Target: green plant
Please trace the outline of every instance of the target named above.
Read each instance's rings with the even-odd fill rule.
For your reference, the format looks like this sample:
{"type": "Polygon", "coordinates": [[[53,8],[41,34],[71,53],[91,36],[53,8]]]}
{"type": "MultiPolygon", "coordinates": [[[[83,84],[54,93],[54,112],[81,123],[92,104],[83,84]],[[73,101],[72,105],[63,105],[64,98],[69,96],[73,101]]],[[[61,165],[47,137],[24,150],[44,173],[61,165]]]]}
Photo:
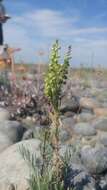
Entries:
{"type": "Polygon", "coordinates": [[[45,78],[45,94],[48,98],[53,107],[54,107],[55,111],[58,111],[58,108],[59,102],[62,86],[65,82],[67,78],[68,69],[69,65],[69,61],[71,58],[71,46],[68,47],[68,51],[66,55],[65,54],[64,63],[62,64],[60,64],[59,61],[60,58],[59,53],[60,48],[58,40],[57,40],[54,45],[53,45],[51,54],[50,59],[49,68],[48,66],[48,71],[45,78]]]}
{"type": "MultiPolygon", "coordinates": [[[[30,176],[28,180],[29,184],[29,190],[65,190],[64,185],[63,179],[57,183],[53,177],[53,173],[52,168],[50,162],[48,162],[48,164],[43,173],[41,173],[42,163],[38,161],[35,154],[33,154],[23,146],[18,148],[22,156],[27,163],[30,169],[30,176]]],[[[63,167],[64,176],[66,175],[67,171],[68,164],[71,156],[69,152],[68,151],[68,155],[66,151],[66,157],[64,161],[64,169],[63,167]]],[[[72,190],[72,188],[68,188],[67,190],[72,190]]]]}
{"type": "Polygon", "coordinates": [[[70,58],[71,60],[71,46],[68,47],[68,51],[64,58],[64,63],[62,64],[59,63],[60,56],[59,53],[60,48],[58,40],[57,40],[53,46],[52,49],[48,71],[45,78],[45,95],[47,96],[52,109],[49,115],[52,122],[51,135],[51,140],[53,151],[53,167],[54,177],[55,175],[58,182],[61,176],[61,172],[63,167],[63,163],[60,157],[59,150],[59,129],[60,125],[59,108],[59,102],[62,88],[63,84],[65,84],[67,78],[69,63],[70,58]]]}
{"type": "Polygon", "coordinates": [[[36,156],[31,154],[30,152],[23,147],[21,147],[20,151],[24,159],[28,162],[29,166],[31,169],[31,175],[29,181],[30,189],[33,190],[64,190],[64,188],[63,173],[62,173],[65,166],[59,152],[59,141],[60,143],[59,134],[59,128],[61,123],[60,118],[59,107],[59,103],[61,92],[62,87],[65,83],[67,78],[69,63],[69,61],[71,57],[71,48],[69,45],[67,54],[65,55],[64,62],[65,63],[61,64],[59,62],[60,55],[59,57],[59,49],[60,51],[59,43],[60,42],[56,41],[52,48],[52,49],[48,71],[45,77],[45,94],[48,99],[49,107],[49,115],[51,122],[51,127],[47,129],[43,129],[42,135],[41,154],[42,159],[42,163],[37,168],[36,156]]]}
{"type": "MultiPolygon", "coordinates": [[[[48,159],[48,163],[44,163],[44,168],[42,168],[43,166],[43,162],[39,160],[36,158],[36,154],[33,154],[27,149],[23,146],[22,146],[18,148],[20,149],[19,150],[22,156],[27,163],[30,169],[30,176],[28,180],[29,184],[29,186],[30,190],[64,190],[64,184],[62,180],[57,183],[55,179],[54,177],[53,179],[53,172],[51,163],[48,159]]],[[[47,149],[47,146],[44,148],[47,149]]],[[[46,149],[46,151],[45,154],[47,151],[46,149]]],[[[46,157],[45,160],[46,162],[46,157]]]]}

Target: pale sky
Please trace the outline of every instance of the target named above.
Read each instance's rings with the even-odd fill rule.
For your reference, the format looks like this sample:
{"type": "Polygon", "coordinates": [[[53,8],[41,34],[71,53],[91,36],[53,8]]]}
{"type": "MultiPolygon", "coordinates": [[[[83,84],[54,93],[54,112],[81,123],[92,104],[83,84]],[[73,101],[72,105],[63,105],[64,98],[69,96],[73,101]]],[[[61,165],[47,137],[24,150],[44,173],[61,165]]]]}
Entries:
{"type": "Polygon", "coordinates": [[[107,0],[56,0],[52,1],[48,0],[3,0],[6,7],[8,14],[13,18],[5,24],[4,27],[5,42],[9,44],[10,46],[22,48],[21,52],[17,54],[17,60],[23,60],[27,62],[35,62],[39,59],[36,52],[42,49],[45,51],[44,61],[47,59],[48,53],[52,43],[58,38],[62,47],[62,55],[64,50],[68,45],[72,45],[73,53],[72,65],[76,66],[82,63],[90,66],[92,63],[96,65],[100,64],[106,66],[107,64],[107,0]]]}

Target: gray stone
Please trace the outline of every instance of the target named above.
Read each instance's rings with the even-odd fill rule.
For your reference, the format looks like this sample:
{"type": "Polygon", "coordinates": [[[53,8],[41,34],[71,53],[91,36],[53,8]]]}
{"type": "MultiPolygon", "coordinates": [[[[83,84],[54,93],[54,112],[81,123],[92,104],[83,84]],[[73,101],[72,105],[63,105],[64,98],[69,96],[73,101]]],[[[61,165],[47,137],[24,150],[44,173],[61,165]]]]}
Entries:
{"type": "Polygon", "coordinates": [[[93,110],[95,115],[97,115],[95,116],[101,118],[102,117],[106,117],[107,119],[107,108],[105,107],[106,108],[102,107],[98,107],[93,110]]]}
{"type": "Polygon", "coordinates": [[[74,128],[74,132],[79,135],[84,136],[93,136],[97,134],[96,130],[89,124],[87,123],[79,123],[75,125],[74,128]]]}
{"type": "Polygon", "coordinates": [[[99,119],[93,123],[93,127],[96,129],[103,131],[107,131],[107,117],[102,118],[104,117],[101,118],[99,119]]]}
{"type": "Polygon", "coordinates": [[[0,122],[4,121],[9,119],[9,113],[6,109],[2,108],[0,108],[0,122]]]}
{"type": "Polygon", "coordinates": [[[67,190],[67,188],[72,187],[70,188],[75,188],[75,190],[96,190],[95,185],[95,181],[85,169],[85,168],[80,165],[74,164],[73,164],[68,168],[67,175],[65,178],[65,189],[67,190]]]}
{"type": "Polygon", "coordinates": [[[81,112],[84,113],[93,114],[93,110],[86,108],[81,108],[81,112]]]}
{"type": "Polygon", "coordinates": [[[28,181],[30,173],[29,168],[26,162],[22,157],[19,151],[19,146],[21,149],[22,145],[33,154],[35,154],[37,160],[41,159],[40,158],[40,141],[35,139],[36,140],[32,139],[34,140],[29,140],[23,141],[14,145],[13,145],[6,150],[2,153],[1,152],[0,159],[0,190],[7,190],[10,184],[13,184],[17,186],[17,190],[23,190],[28,189],[28,181]]]}
{"type": "Polygon", "coordinates": [[[0,154],[2,152],[6,149],[14,143],[6,136],[8,135],[6,135],[1,132],[0,133],[0,154]]]}
{"type": "Polygon", "coordinates": [[[70,133],[66,130],[65,129],[61,129],[59,134],[60,138],[60,140],[63,144],[66,140],[67,142],[71,137],[70,133]]]}
{"type": "Polygon", "coordinates": [[[80,106],[79,107],[79,102],[77,97],[73,96],[74,97],[65,97],[67,98],[64,97],[61,102],[60,112],[61,111],[63,113],[70,111],[72,112],[76,112],[76,114],[79,110],[80,106]]]}
{"type": "Polygon", "coordinates": [[[33,128],[32,127],[33,135],[36,139],[39,139],[41,135],[41,133],[42,133],[44,129],[48,129],[49,126],[37,125],[33,128]]]}
{"type": "Polygon", "coordinates": [[[61,144],[60,149],[60,153],[61,157],[65,158],[67,156],[68,159],[70,163],[80,164],[81,163],[80,154],[81,147],[80,142],[79,140],[76,140],[75,143],[69,144],[65,143],[67,144],[61,144]]]}
{"type": "Polygon", "coordinates": [[[33,130],[32,129],[28,129],[24,134],[22,140],[25,140],[32,139],[34,135],[33,134],[33,130]]]}
{"type": "Polygon", "coordinates": [[[6,135],[13,143],[17,142],[21,140],[24,132],[24,129],[19,122],[15,121],[11,121],[7,120],[6,121],[0,122],[0,131],[6,135]]]}
{"type": "Polygon", "coordinates": [[[64,114],[65,117],[71,117],[75,116],[75,113],[70,111],[66,112],[64,114]]]}
{"type": "Polygon", "coordinates": [[[26,131],[25,132],[23,135],[23,136],[22,140],[26,140],[34,138],[38,139],[39,137],[40,139],[41,131],[42,133],[44,129],[48,127],[49,126],[37,125],[32,127],[26,131]]]}
{"type": "Polygon", "coordinates": [[[75,119],[71,117],[66,117],[68,118],[64,118],[62,121],[62,123],[63,127],[69,130],[73,129],[75,124],[75,119]]]}
{"type": "Polygon", "coordinates": [[[102,172],[107,171],[107,148],[97,145],[99,146],[94,147],[96,148],[91,148],[91,146],[84,146],[81,151],[81,160],[84,165],[88,170],[90,173],[99,174],[104,173],[102,172]]]}
{"type": "Polygon", "coordinates": [[[107,146],[107,132],[101,132],[103,133],[100,132],[98,139],[99,142],[105,146],[107,146]]]}
{"type": "Polygon", "coordinates": [[[82,97],[80,100],[80,107],[83,108],[89,109],[92,110],[96,107],[98,106],[98,102],[95,101],[95,99],[86,97],[82,97]]]}
{"type": "Polygon", "coordinates": [[[102,176],[98,184],[99,189],[97,190],[107,190],[107,175],[103,176],[102,176]]]}
{"type": "Polygon", "coordinates": [[[103,145],[107,147],[107,137],[102,137],[100,140],[100,141],[103,145]]]}
{"type": "Polygon", "coordinates": [[[81,122],[86,122],[91,121],[94,117],[94,115],[90,113],[86,113],[84,112],[78,115],[78,120],[81,122]]]}

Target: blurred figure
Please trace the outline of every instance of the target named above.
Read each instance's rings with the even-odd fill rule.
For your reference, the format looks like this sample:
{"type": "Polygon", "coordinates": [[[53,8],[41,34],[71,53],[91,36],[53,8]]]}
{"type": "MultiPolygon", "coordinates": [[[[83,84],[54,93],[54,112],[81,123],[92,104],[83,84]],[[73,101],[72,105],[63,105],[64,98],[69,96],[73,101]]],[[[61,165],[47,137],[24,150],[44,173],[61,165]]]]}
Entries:
{"type": "Polygon", "coordinates": [[[3,30],[2,26],[3,24],[6,20],[5,16],[6,14],[4,5],[2,3],[3,0],[0,0],[0,45],[3,45],[3,30]]]}

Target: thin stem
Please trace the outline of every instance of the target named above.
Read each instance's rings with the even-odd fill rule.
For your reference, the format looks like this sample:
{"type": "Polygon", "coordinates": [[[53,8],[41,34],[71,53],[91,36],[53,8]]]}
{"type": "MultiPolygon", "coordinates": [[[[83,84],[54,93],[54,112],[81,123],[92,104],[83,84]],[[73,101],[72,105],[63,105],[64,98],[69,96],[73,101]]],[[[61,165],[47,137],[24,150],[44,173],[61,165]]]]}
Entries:
{"type": "Polygon", "coordinates": [[[47,132],[45,132],[44,140],[43,147],[43,153],[42,154],[43,162],[41,170],[41,176],[43,176],[44,172],[45,165],[46,159],[46,144],[47,136],[47,132]]]}

